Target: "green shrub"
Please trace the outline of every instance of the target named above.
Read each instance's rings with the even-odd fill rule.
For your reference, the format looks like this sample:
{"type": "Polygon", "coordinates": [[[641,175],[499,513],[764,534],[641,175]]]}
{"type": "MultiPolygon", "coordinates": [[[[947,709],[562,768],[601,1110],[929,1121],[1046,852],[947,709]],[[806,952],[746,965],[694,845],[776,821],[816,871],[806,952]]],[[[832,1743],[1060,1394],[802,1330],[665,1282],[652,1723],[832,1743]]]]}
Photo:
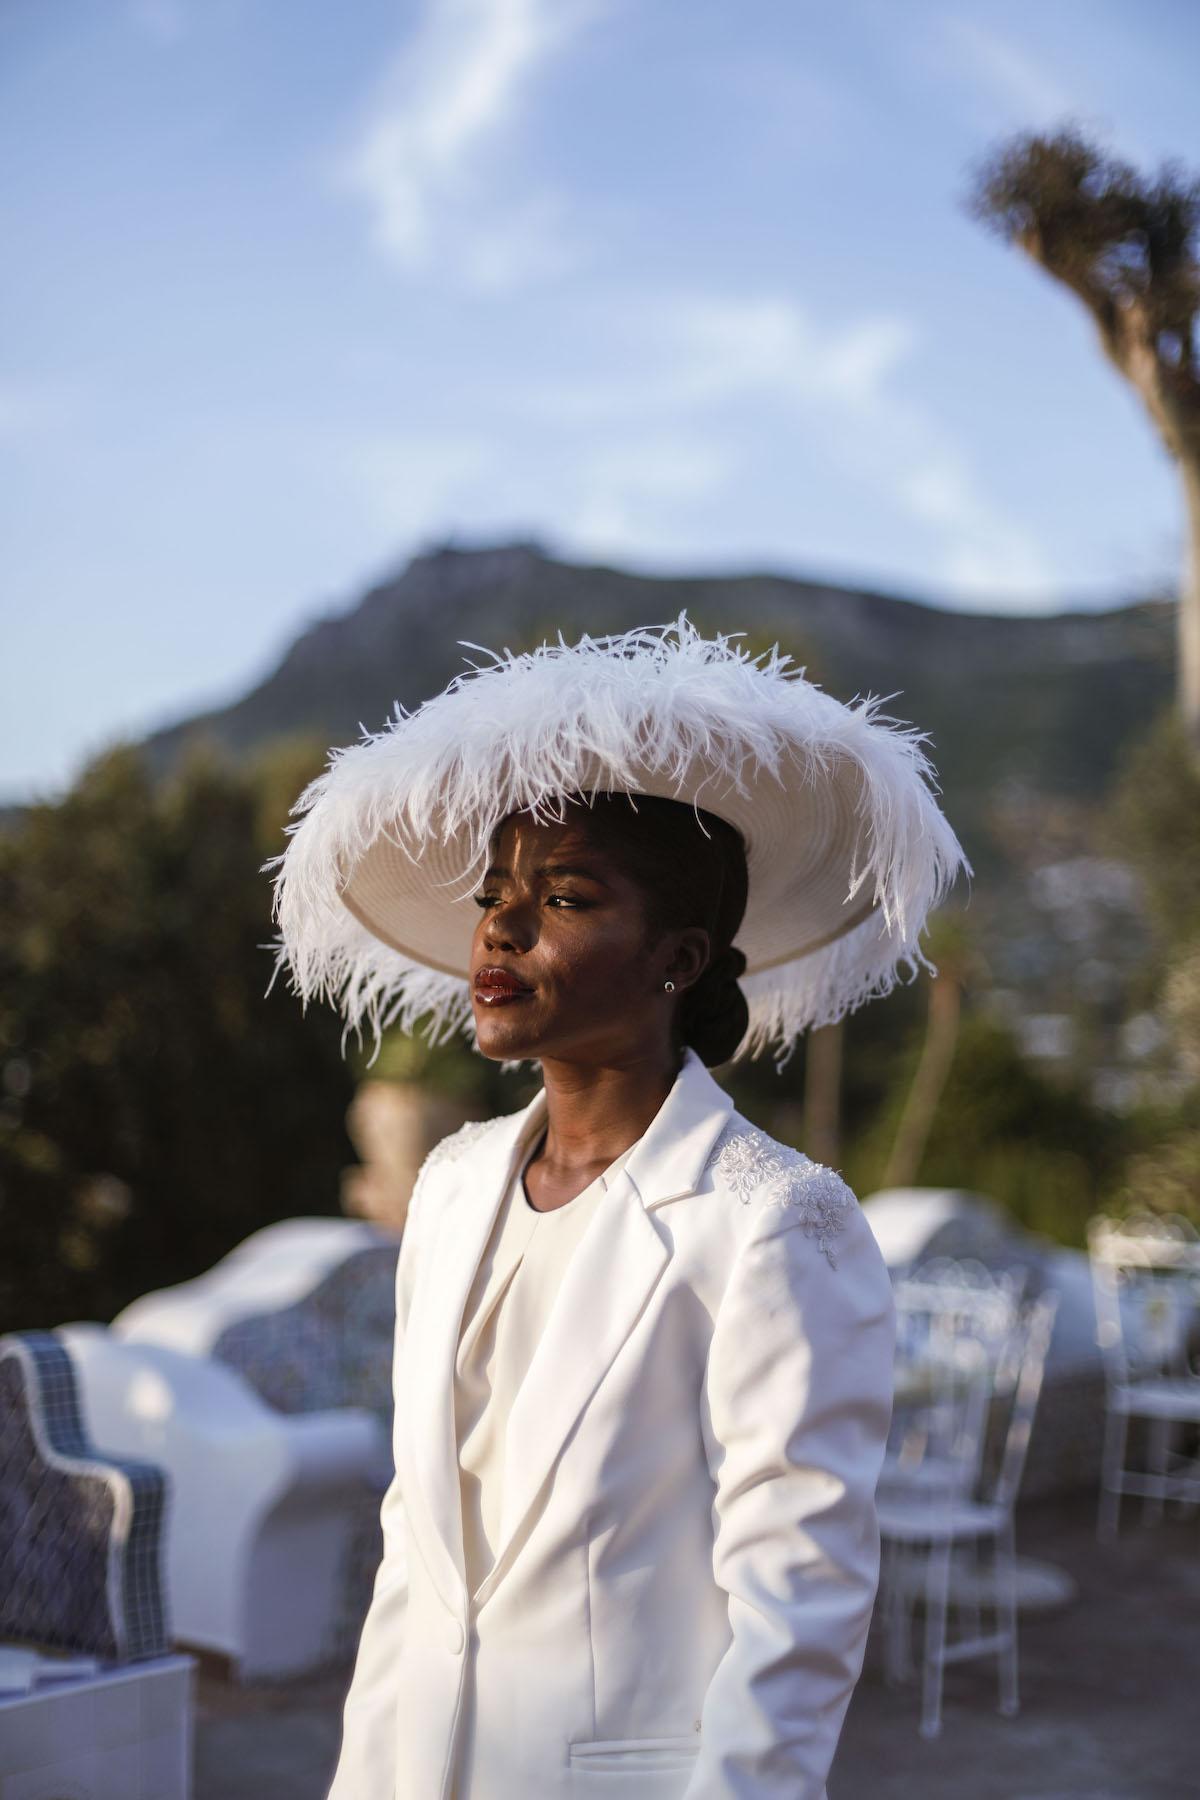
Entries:
{"type": "MultiPolygon", "coordinates": [[[[155,785],[132,750],[100,757],[61,802],[30,807],[0,842],[0,1076],[5,1094],[0,1106],[0,1329],[52,1325],[71,1317],[106,1317],[142,1291],[198,1274],[254,1229],[284,1216],[336,1212],[339,1170],[352,1158],[343,1123],[353,1084],[341,1056],[339,1022],[324,1008],[303,1011],[281,982],[266,994],[272,969],[270,889],[259,868],[268,850],[281,848],[279,811],[256,778],[201,761],[167,784],[155,785]]],[[[282,786],[295,794],[304,760],[292,749],[282,786]]]]}

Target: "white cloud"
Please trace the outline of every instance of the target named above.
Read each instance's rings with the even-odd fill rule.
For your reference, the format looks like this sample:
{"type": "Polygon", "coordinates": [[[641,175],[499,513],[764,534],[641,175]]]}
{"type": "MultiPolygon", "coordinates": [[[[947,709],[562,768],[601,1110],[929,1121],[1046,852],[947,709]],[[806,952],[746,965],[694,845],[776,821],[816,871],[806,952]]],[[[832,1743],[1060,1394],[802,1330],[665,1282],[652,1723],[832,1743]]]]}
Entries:
{"type": "Polygon", "coordinates": [[[720,445],[731,429],[745,442],[746,403],[784,416],[782,428],[839,465],[876,507],[891,508],[933,537],[944,586],[959,600],[1019,597],[1034,603],[1052,592],[1051,574],[1033,537],[980,493],[965,454],[924,410],[897,395],[895,377],[917,346],[918,334],[907,320],[889,316],[869,317],[844,326],[822,327],[788,297],[679,295],[621,311],[617,323],[630,344],[621,359],[629,374],[612,381],[547,385],[526,399],[536,412],[555,424],[606,431],[614,443],[602,482],[593,463],[593,491],[585,517],[590,538],[599,519],[616,546],[634,538],[637,484],[615,480],[623,466],[635,467],[648,434],[677,443],[701,428],[706,435],[703,498],[716,492],[735,460],[720,445]]]}
{"type": "Polygon", "coordinates": [[[680,547],[687,544],[692,507],[720,492],[730,476],[734,460],[726,447],[696,435],[649,430],[632,441],[622,435],[584,456],[569,482],[572,539],[579,549],[592,554],[636,556],[649,545],[680,547]]]}
{"type": "Polygon", "coordinates": [[[361,433],[319,448],[319,458],[331,464],[334,476],[352,494],[369,534],[384,546],[452,527],[479,477],[485,473],[493,459],[491,448],[479,438],[378,432],[361,433]]]}
{"type": "Polygon", "coordinates": [[[510,286],[573,266],[579,253],[564,245],[561,197],[543,186],[518,194],[507,193],[497,167],[498,150],[519,122],[535,77],[574,40],[596,11],[596,0],[429,0],[422,25],[394,62],[339,168],[340,184],[367,204],[374,244],[395,266],[410,274],[443,267],[476,287],[510,286]]]}
{"type": "Polygon", "coordinates": [[[944,19],[944,28],[961,63],[993,91],[994,95],[1021,116],[1024,125],[1045,125],[1075,114],[1079,108],[1074,96],[1019,48],[978,21],[951,14],[944,19]]]}
{"type": "Polygon", "coordinates": [[[629,489],[655,498],[670,501],[701,499],[719,490],[730,469],[730,457],[723,448],[693,438],[658,434],[636,444],[606,447],[584,461],[583,470],[584,481],[629,489]]]}
{"type": "Polygon", "coordinates": [[[494,218],[481,218],[459,237],[457,249],[459,270],[469,286],[484,291],[500,291],[565,274],[578,267],[584,256],[566,226],[567,205],[561,196],[543,191],[494,218]]]}
{"type": "Polygon", "coordinates": [[[1015,597],[1036,601],[1048,596],[1054,587],[1048,567],[1031,534],[1007,518],[976,491],[965,457],[949,446],[938,447],[927,428],[920,434],[927,440],[900,488],[901,502],[914,517],[924,520],[942,534],[942,576],[945,584],[959,600],[975,600],[986,605],[1015,597]]]}
{"type": "Polygon", "coordinates": [[[626,415],[693,410],[752,395],[805,399],[862,397],[872,392],[911,346],[915,334],[905,321],[882,317],[823,334],[791,300],[771,296],[739,299],[699,294],[670,296],[611,309],[607,324],[630,343],[621,361],[633,372],[619,379],[545,384],[531,396],[535,408],[564,422],[600,422],[626,415]],[[647,371],[637,366],[642,359],[652,365],[647,371]]]}
{"type": "Polygon", "coordinates": [[[882,315],[824,333],[796,303],[784,297],[755,299],[698,299],[684,303],[675,320],[680,344],[688,347],[696,372],[710,384],[735,393],[750,388],[791,398],[795,402],[829,399],[856,405],[869,401],[913,345],[916,333],[907,321],[882,315]]]}

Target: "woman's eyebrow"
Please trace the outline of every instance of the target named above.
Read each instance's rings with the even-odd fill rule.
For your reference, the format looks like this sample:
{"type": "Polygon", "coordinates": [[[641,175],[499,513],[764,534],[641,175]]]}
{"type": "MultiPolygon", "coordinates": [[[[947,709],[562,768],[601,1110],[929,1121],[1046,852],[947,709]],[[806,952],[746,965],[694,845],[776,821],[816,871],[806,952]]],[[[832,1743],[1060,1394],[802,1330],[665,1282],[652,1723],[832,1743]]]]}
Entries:
{"type": "MultiPolygon", "coordinates": [[[[606,887],[610,885],[595,869],[552,861],[538,866],[533,872],[535,879],[568,877],[588,880],[606,887]]],[[[496,864],[488,867],[481,879],[485,883],[492,880],[509,881],[513,878],[510,868],[496,864]]]]}
{"type": "Polygon", "coordinates": [[[610,885],[596,869],[562,863],[549,862],[538,867],[534,874],[539,878],[552,877],[570,877],[588,880],[604,886],[610,885]]]}

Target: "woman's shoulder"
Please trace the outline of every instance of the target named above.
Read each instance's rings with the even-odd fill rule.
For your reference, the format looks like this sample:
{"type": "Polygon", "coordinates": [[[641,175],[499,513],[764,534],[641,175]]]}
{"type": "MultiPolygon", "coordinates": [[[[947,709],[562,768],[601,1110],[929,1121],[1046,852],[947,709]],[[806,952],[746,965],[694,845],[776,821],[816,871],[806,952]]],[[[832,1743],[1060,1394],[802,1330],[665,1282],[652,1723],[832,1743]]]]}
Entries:
{"type": "Polygon", "coordinates": [[[832,1267],[837,1267],[837,1244],[860,1211],[853,1192],[837,1171],[778,1141],[734,1111],[718,1137],[708,1158],[707,1171],[714,1189],[745,1210],[747,1230],[764,1223],[796,1226],[814,1243],[832,1267]]]}
{"type": "Polygon", "coordinates": [[[488,1138],[510,1121],[506,1115],[490,1119],[468,1121],[434,1145],[426,1157],[421,1169],[421,1175],[445,1165],[456,1163],[477,1146],[484,1144],[488,1138]]]}
{"type": "Polygon", "coordinates": [[[507,1157],[511,1155],[514,1133],[519,1131],[524,1113],[497,1116],[486,1120],[470,1120],[443,1138],[430,1149],[416,1175],[408,1210],[409,1222],[414,1221],[428,1192],[446,1177],[453,1179],[458,1172],[456,1166],[477,1154],[486,1159],[493,1150],[507,1157]]]}

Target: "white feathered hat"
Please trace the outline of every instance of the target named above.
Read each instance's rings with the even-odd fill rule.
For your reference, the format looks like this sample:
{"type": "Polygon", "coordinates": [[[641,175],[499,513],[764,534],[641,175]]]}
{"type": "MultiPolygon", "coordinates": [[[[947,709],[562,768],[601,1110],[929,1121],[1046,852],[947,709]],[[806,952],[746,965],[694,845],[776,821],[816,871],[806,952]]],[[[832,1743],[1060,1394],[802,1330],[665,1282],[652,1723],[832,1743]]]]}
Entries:
{"type": "Polygon", "coordinates": [[[472,1021],[466,974],[476,911],[471,904],[495,826],[515,811],[558,817],[564,796],[604,791],[667,797],[713,812],[740,830],[746,846],[750,895],[735,945],[745,954],[750,1026],[741,1051],[788,1047],[805,1028],[827,1024],[892,987],[899,970],[922,962],[920,940],[928,914],[966,861],[936,801],[921,736],[880,717],[875,701],[842,704],[805,679],[778,650],[756,659],[727,638],[704,639],[683,615],[676,624],[501,656],[456,678],[443,693],[332,756],[327,770],[298,800],[288,850],[278,861],[276,896],[283,961],[304,1000],[319,994],[340,1006],[350,1029],[424,1026],[435,1038],[472,1021]]]}

